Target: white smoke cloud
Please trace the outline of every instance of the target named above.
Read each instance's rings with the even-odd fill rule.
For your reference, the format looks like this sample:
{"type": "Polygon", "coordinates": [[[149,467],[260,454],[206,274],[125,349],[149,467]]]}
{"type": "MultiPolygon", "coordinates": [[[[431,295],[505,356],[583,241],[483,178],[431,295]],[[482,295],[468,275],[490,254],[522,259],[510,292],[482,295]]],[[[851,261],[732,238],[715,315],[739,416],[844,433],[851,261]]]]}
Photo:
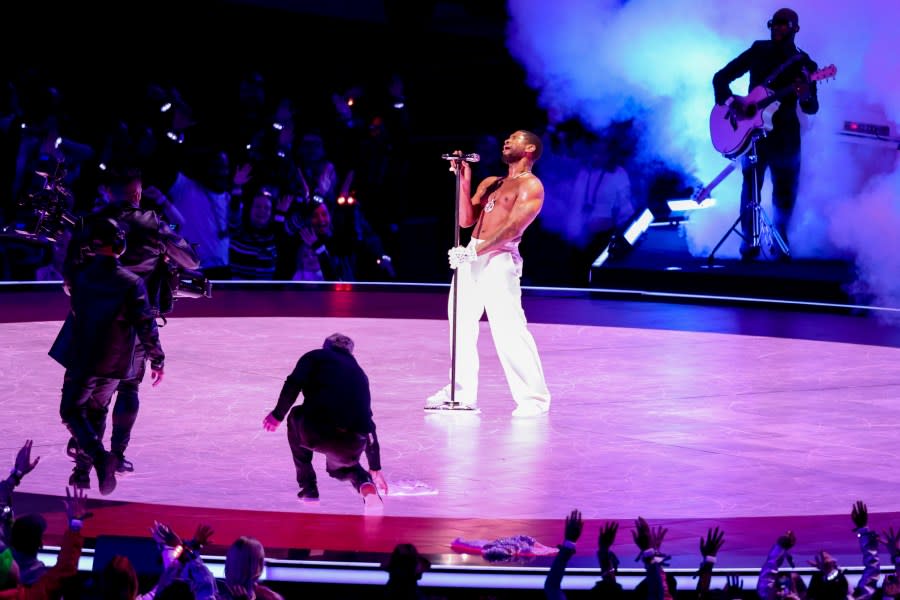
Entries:
{"type": "MultiPolygon", "coordinates": [[[[813,116],[800,115],[803,128],[803,160],[800,191],[790,234],[792,253],[799,258],[855,258],[862,287],[881,304],[900,307],[900,176],[897,143],[855,143],[838,133],[846,119],[892,125],[891,136],[899,135],[895,123],[900,120],[900,48],[895,31],[900,18],[900,1],[870,0],[848,3],[841,0],[766,0],[751,3],[708,0],[552,0],[509,0],[509,51],[524,67],[544,109],[559,114],[578,117],[597,130],[613,120],[640,114],[644,132],[642,152],[674,165],[708,183],[728,162],[711,147],[707,121],[713,100],[712,75],[755,40],[769,38],[765,23],[777,9],[787,5],[798,12],[801,29],[795,41],[821,66],[836,64],[837,78],[819,85],[820,112],[813,116]]],[[[693,253],[706,255],[738,215],[741,176],[738,169],[714,191],[719,204],[715,209],[696,212],[686,229],[693,253]]],[[[733,236],[717,255],[737,255],[737,236],[733,236]]],[[[736,94],[747,93],[747,77],[731,84],[736,94]]],[[[763,193],[763,205],[770,214],[768,177],[763,193]]]]}

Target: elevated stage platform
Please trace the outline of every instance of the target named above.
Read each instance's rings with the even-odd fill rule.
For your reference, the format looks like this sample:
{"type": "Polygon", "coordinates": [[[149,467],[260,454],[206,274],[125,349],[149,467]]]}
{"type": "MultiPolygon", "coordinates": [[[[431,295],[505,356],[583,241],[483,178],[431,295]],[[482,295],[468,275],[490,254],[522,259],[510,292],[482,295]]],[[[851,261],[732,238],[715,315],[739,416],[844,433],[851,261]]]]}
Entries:
{"type": "MultiPolygon", "coordinates": [[[[379,566],[397,542],[413,542],[435,565],[421,583],[431,587],[541,588],[550,557],[496,563],[452,550],[453,540],[476,541],[523,534],[551,547],[562,540],[564,518],[573,507],[582,510],[587,524],[564,587],[590,587],[599,576],[595,555],[598,528],[608,519],[621,522],[615,550],[623,560],[626,587],[640,580],[629,529],[637,515],[669,529],[664,548],[687,589],[699,560],[696,541],[711,526],[723,527],[726,542],[716,566],[718,574],[740,573],[751,582],[770,544],[788,528],[796,531],[798,564],[825,548],[852,571],[860,562],[849,513],[854,500],[866,500],[876,529],[900,525],[896,472],[900,389],[900,328],[897,311],[655,296],[649,293],[527,288],[523,299],[554,401],[549,415],[535,419],[512,419],[513,405],[486,324],[482,322],[480,414],[430,414],[421,410],[425,397],[445,383],[449,366],[445,285],[253,284],[216,283],[212,299],[180,300],[161,337],[167,353],[166,379],[159,388],[142,387],[142,404],[129,453],[137,468],[108,498],[90,490],[94,516],[84,530],[94,543],[115,536],[146,539],[153,520],[162,520],[188,536],[200,522],[217,531],[207,559],[219,571],[224,550],[238,535],[254,535],[266,545],[271,581],[363,585],[386,580],[379,566]],[[350,485],[329,479],[317,457],[322,499],[318,506],[299,503],[285,431],[266,433],[260,425],[297,358],[337,330],[355,339],[357,358],[370,377],[386,478],[394,491],[426,490],[430,495],[388,495],[382,512],[368,515],[350,485]]],[[[0,284],[0,374],[7,383],[0,393],[0,451],[10,464],[23,440],[33,438],[41,463],[16,491],[16,512],[42,511],[49,516],[48,544],[58,543],[64,524],[60,501],[72,465],[63,452],[68,436],[57,415],[63,370],[46,355],[68,307],[58,284],[0,284]]]]}
{"type": "Polygon", "coordinates": [[[855,265],[851,261],[806,259],[802,258],[785,261],[773,260],[763,255],[757,260],[747,262],[718,255],[710,262],[708,255],[694,256],[688,251],[683,228],[690,225],[682,222],[669,223],[661,222],[652,225],[639,239],[633,248],[618,256],[612,256],[600,266],[592,267],[589,275],[591,288],[644,290],[654,292],[711,296],[753,297],[789,301],[847,304],[869,304],[870,300],[856,283],[855,265]]]}

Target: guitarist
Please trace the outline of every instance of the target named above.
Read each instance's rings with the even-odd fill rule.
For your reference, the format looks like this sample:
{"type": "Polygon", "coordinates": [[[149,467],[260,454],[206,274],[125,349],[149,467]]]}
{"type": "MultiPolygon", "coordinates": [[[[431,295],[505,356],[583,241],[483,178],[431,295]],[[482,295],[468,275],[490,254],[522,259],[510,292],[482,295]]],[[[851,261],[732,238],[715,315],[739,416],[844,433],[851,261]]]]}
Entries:
{"type": "MultiPolygon", "coordinates": [[[[781,98],[780,105],[772,117],[773,129],[756,143],[758,161],[756,165],[758,194],[762,186],[766,169],[770,169],[773,186],[774,227],[786,242],[789,223],[796,199],[801,161],[800,126],[796,108],[798,103],[805,114],[815,114],[819,108],[815,82],[809,82],[807,74],[817,70],[817,64],[804,52],[795,46],[794,37],[800,29],[797,12],[787,8],[778,9],[768,23],[771,39],[755,41],[750,47],[715,74],[713,81],[716,104],[728,106],[740,114],[746,109],[739,97],[733,95],[729,84],[749,71],[751,90],[761,85],[773,90],[793,87],[793,91],[781,98]]],[[[741,198],[741,223],[745,238],[741,246],[741,255],[744,260],[752,260],[759,256],[760,248],[749,243],[753,214],[748,208],[753,200],[753,167],[745,155],[743,162],[743,184],[741,198]]],[[[773,244],[772,252],[781,252],[777,244],[773,244]]]]}

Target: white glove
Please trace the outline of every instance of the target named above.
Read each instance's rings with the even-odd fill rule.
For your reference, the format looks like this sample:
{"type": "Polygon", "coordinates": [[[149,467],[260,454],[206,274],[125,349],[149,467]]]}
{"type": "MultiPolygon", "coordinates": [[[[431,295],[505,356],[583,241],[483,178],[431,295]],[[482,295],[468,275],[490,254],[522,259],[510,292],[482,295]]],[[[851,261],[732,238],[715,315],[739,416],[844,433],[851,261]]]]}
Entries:
{"type": "Polygon", "coordinates": [[[462,246],[458,246],[448,250],[449,265],[451,269],[456,270],[461,265],[470,263],[475,261],[477,258],[476,250],[474,246],[470,246],[466,247],[462,246]]]}

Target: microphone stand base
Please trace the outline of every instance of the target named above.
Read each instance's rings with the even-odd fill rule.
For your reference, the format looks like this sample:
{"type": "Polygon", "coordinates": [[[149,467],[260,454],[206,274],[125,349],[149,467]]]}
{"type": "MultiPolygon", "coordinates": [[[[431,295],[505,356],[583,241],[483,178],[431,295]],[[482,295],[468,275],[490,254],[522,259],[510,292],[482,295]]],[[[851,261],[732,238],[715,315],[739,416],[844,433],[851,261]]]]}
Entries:
{"type": "Polygon", "coordinates": [[[477,414],[481,412],[479,408],[469,406],[456,402],[446,402],[439,405],[423,408],[427,412],[459,412],[471,414],[477,414]]]}

